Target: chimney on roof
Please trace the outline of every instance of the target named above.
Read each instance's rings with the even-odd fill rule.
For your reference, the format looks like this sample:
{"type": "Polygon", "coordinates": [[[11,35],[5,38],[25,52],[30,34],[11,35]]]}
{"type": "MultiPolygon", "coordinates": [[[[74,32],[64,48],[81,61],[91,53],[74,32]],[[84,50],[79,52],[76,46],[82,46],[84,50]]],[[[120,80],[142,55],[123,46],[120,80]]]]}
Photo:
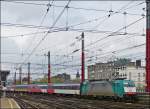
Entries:
{"type": "Polygon", "coordinates": [[[141,67],[141,60],[136,60],[136,67],[141,67]]]}

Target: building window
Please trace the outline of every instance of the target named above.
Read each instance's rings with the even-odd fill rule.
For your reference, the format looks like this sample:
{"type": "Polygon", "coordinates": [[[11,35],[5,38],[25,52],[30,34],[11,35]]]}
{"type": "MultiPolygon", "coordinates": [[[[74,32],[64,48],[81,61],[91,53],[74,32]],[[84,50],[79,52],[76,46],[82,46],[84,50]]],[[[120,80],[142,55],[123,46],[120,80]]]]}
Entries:
{"type": "Polygon", "coordinates": [[[129,80],[131,80],[131,72],[129,72],[129,80]]]}

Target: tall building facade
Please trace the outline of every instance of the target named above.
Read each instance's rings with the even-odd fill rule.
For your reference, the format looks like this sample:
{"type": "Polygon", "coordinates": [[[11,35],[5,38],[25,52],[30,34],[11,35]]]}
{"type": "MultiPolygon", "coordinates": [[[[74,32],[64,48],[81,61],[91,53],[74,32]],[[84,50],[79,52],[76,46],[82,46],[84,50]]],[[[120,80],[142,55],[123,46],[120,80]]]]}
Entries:
{"type": "Polygon", "coordinates": [[[112,63],[97,63],[94,65],[92,65],[88,66],[88,79],[91,80],[102,80],[106,79],[109,80],[118,79],[122,79],[133,80],[138,88],[143,88],[144,90],[146,83],[145,85],[146,75],[146,71],[144,66],[141,66],[141,65],[140,61],[136,61],[138,62],[131,62],[126,65],[122,66],[117,66],[112,63]]]}
{"type": "Polygon", "coordinates": [[[113,78],[112,74],[113,76],[115,72],[114,65],[114,63],[110,62],[106,63],[97,63],[94,65],[92,65],[88,66],[88,79],[91,80],[100,80],[109,79],[107,80],[113,79],[113,78]]]}

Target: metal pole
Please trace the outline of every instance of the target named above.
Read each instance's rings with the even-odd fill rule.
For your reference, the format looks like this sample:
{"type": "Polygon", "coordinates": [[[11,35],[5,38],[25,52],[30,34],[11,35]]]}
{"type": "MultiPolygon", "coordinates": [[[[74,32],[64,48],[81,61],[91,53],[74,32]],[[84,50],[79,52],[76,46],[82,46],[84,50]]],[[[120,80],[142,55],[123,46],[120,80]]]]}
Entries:
{"type": "MultiPolygon", "coordinates": [[[[1,52],[2,54],[1,49],[1,44],[2,46],[1,41],[1,34],[0,36],[0,82],[2,85],[2,73],[1,64],[2,66],[1,61],[1,52]]],[[[1,25],[0,28],[1,30],[1,25]]]]}
{"type": "Polygon", "coordinates": [[[82,63],[81,70],[81,82],[83,82],[85,78],[84,79],[85,68],[85,64],[84,60],[85,62],[84,51],[84,33],[83,31],[81,36],[82,40],[82,47],[81,60],[81,65],[82,63]]]}
{"type": "Polygon", "coordinates": [[[146,0],[147,15],[146,20],[147,21],[146,24],[146,85],[147,83],[146,91],[149,92],[150,92],[150,0],[146,0]]]}
{"type": "Polygon", "coordinates": [[[20,66],[19,71],[20,80],[19,78],[20,81],[20,84],[22,84],[22,68],[20,66]]]}
{"type": "Polygon", "coordinates": [[[51,71],[50,66],[50,50],[48,53],[48,83],[51,83],[50,76],[51,71]]]}
{"type": "Polygon", "coordinates": [[[28,84],[30,84],[30,61],[28,64],[28,84]]]}
{"type": "Polygon", "coordinates": [[[15,71],[14,80],[14,85],[16,85],[16,73],[15,71]]]}

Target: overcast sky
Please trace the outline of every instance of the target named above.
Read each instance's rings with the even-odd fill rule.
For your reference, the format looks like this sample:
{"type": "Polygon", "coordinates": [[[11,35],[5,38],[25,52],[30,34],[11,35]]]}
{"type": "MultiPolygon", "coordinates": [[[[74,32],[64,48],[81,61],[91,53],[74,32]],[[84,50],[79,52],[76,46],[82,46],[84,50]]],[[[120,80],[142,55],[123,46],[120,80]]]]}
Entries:
{"type": "MultiPolygon", "coordinates": [[[[49,7],[49,11],[47,13],[48,5],[49,1],[20,1],[15,2],[1,2],[1,34],[2,48],[1,46],[2,59],[1,61],[6,63],[1,64],[3,69],[11,70],[11,74],[10,78],[14,77],[15,68],[21,65],[13,63],[26,63],[28,62],[40,64],[47,64],[47,57],[43,55],[50,51],[51,51],[52,76],[54,75],[66,72],[66,73],[74,75],[78,70],[80,73],[80,57],[81,52],[80,50],[72,54],[72,52],[81,48],[81,42],[80,38],[81,32],[80,30],[84,31],[89,30],[93,30],[98,31],[94,33],[92,32],[85,32],[85,48],[86,66],[98,62],[103,62],[114,59],[117,57],[125,57],[134,59],[140,59],[144,60],[145,56],[145,45],[140,47],[132,48],[133,47],[141,44],[145,44],[145,27],[146,19],[141,15],[145,15],[145,5],[144,1],[122,1],[124,2],[116,1],[70,1],[68,9],[66,8],[58,20],[55,25],[53,25],[60,14],[64,8],[68,1],[50,1],[54,6],[49,7]],[[19,24],[28,25],[49,27],[49,28],[38,29],[38,28],[20,27],[15,26],[14,24],[19,24]],[[58,28],[62,28],[63,30],[72,25],[76,25],[69,28],[69,31],[62,31],[52,32],[58,28]],[[48,30],[52,31],[42,40],[45,35],[44,31],[48,31],[48,30]],[[112,32],[118,31],[115,35],[109,36],[112,32]],[[28,57],[31,53],[34,48],[35,50],[29,58],[28,57]],[[42,41],[38,47],[37,46],[41,39],[42,41]],[[129,34],[123,35],[118,34],[123,34],[126,32],[129,34]],[[37,33],[32,35],[29,33],[37,33]],[[132,49],[125,49],[131,47],[132,49]],[[34,3],[32,4],[26,4],[28,3],[34,3]],[[122,14],[126,12],[128,14],[122,14]],[[52,29],[51,26],[55,26],[52,29]],[[83,24],[83,22],[87,22],[83,24]],[[131,23],[135,22],[135,24],[131,23]],[[17,35],[17,37],[13,37],[17,35]],[[24,35],[29,34],[31,35],[24,35]]],[[[36,78],[40,77],[45,73],[47,73],[47,66],[41,65],[37,65],[31,64],[31,73],[42,73],[40,74],[32,75],[32,78],[36,78]]],[[[23,64],[23,73],[27,73],[27,66],[23,64]]]]}

